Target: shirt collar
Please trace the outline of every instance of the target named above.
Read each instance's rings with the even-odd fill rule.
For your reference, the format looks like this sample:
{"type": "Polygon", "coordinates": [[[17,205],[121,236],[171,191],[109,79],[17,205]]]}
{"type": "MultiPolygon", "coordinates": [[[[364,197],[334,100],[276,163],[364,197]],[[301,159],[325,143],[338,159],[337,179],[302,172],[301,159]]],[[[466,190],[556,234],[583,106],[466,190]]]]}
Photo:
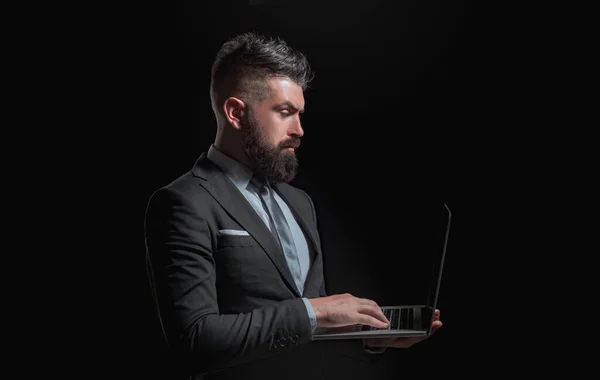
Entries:
{"type": "Polygon", "coordinates": [[[207,154],[207,158],[220,168],[240,191],[245,191],[249,183],[253,176],[252,170],[218,150],[212,143],[207,154]]]}

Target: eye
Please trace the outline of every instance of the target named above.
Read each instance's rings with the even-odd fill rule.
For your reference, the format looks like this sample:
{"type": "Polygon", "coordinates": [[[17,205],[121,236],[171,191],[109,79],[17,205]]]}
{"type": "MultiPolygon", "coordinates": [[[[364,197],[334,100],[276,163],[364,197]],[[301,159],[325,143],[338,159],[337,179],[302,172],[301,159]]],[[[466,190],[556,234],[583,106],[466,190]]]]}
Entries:
{"type": "Polygon", "coordinates": [[[284,117],[290,116],[291,115],[289,111],[287,110],[284,110],[280,111],[280,114],[284,117]]]}

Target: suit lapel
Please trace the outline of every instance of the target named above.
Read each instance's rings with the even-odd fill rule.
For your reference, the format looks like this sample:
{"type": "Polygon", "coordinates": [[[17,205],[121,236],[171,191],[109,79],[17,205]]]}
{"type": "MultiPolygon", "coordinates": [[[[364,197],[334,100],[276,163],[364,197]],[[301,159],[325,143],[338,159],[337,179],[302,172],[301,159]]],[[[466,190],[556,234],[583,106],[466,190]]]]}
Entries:
{"type": "Polygon", "coordinates": [[[206,154],[202,154],[196,163],[192,171],[194,175],[202,179],[201,185],[207,190],[229,215],[239,223],[249,234],[253,236],[269,257],[278,270],[290,289],[298,296],[301,296],[298,291],[282,251],[274,236],[266,226],[263,221],[246,199],[220,169],[215,166],[211,161],[206,158],[206,154]]]}
{"type": "MultiPolygon", "coordinates": [[[[317,242],[316,231],[311,227],[315,224],[303,217],[307,213],[300,213],[298,209],[297,203],[293,201],[294,195],[290,191],[288,187],[277,184],[273,187],[287,204],[304,231],[305,231],[312,243],[315,254],[310,267],[306,280],[307,285],[312,280],[314,264],[321,253],[319,244],[317,242]]],[[[307,286],[304,287],[306,290],[307,286]]]]}

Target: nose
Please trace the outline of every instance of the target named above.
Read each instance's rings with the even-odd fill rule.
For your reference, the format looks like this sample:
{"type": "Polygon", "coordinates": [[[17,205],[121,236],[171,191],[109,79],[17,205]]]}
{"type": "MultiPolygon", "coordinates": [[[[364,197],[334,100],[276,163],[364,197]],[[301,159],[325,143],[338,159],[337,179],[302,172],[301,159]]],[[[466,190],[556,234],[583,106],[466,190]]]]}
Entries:
{"type": "Polygon", "coordinates": [[[301,124],[302,124],[298,117],[296,120],[296,121],[293,126],[291,131],[293,135],[295,135],[299,137],[301,137],[304,135],[304,131],[301,124]]]}

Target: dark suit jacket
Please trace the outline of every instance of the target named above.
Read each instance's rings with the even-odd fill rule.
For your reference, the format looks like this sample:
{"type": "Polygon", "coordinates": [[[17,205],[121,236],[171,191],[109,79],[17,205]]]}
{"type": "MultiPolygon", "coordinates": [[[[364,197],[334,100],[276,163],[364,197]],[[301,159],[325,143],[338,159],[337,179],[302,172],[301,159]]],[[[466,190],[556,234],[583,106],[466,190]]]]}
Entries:
{"type": "Polygon", "coordinates": [[[191,171],[154,193],[149,202],[146,215],[146,235],[147,257],[162,320],[171,351],[177,359],[175,366],[188,377],[209,379],[242,378],[280,379],[363,378],[371,378],[366,372],[378,356],[366,353],[360,340],[325,342],[311,341],[311,326],[302,297],[312,298],[326,296],[321,247],[313,202],[305,192],[287,184],[275,185],[275,189],[288,204],[304,232],[310,247],[312,261],[303,294],[298,293],[282,252],[273,236],[251,206],[220,169],[202,154],[191,171]],[[250,236],[220,235],[222,229],[246,230],[250,236]]]}

